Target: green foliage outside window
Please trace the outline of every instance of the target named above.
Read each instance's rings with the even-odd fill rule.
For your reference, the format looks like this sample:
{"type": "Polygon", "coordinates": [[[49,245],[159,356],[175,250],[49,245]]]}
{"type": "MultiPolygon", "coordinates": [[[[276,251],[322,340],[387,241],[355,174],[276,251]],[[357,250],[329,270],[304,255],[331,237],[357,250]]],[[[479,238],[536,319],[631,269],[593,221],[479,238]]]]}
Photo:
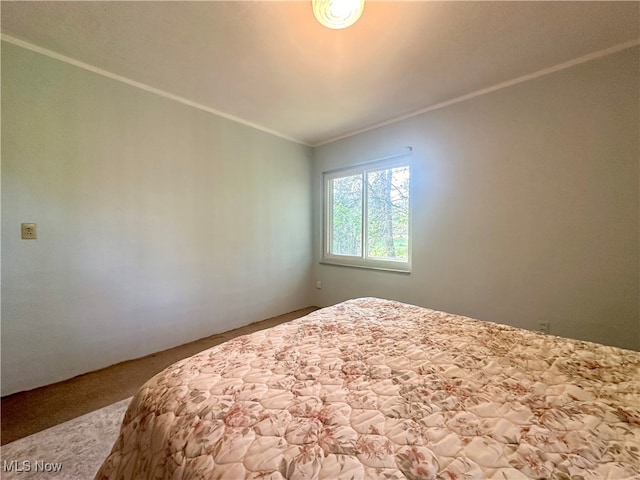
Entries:
{"type": "Polygon", "coordinates": [[[332,253],[338,255],[361,256],[362,250],[362,175],[353,175],[345,177],[337,178],[333,181],[333,236],[332,253]]]}
{"type": "Polygon", "coordinates": [[[367,234],[367,256],[375,258],[406,260],[408,256],[408,224],[409,202],[409,167],[402,167],[368,172],[367,177],[368,185],[367,234]]]}
{"type": "Polygon", "coordinates": [[[408,261],[409,247],[409,191],[410,169],[406,164],[402,166],[364,170],[360,173],[334,177],[329,183],[331,195],[331,235],[330,254],[359,257],[382,260],[408,261]],[[363,222],[365,226],[363,241],[363,222]]]}

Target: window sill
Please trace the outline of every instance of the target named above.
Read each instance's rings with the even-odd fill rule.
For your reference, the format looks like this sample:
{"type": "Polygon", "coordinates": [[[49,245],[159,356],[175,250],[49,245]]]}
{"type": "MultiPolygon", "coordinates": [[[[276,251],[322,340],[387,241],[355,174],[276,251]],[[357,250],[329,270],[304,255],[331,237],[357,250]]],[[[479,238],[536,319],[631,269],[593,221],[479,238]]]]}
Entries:
{"type": "Polygon", "coordinates": [[[386,266],[366,264],[357,264],[346,261],[337,260],[324,258],[319,263],[323,265],[362,269],[372,270],[383,271],[394,273],[407,274],[408,276],[411,272],[410,266],[404,267],[386,266]]]}

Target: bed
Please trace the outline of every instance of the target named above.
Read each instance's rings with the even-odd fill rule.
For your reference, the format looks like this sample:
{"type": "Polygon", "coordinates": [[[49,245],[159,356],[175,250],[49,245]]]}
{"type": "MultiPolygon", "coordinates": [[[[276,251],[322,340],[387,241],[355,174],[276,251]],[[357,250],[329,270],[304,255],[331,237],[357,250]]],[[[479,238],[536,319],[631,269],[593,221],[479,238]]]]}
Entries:
{"type": "Polygon", "coordinates": [[[174,364],[148,381],[132,400],[122,424],[120,435],[95,479],[421,479],[640,479],[640,352],[557,337],[377,298],[360,298],[316,311],[306,317],[232,340],[174,364]]]}

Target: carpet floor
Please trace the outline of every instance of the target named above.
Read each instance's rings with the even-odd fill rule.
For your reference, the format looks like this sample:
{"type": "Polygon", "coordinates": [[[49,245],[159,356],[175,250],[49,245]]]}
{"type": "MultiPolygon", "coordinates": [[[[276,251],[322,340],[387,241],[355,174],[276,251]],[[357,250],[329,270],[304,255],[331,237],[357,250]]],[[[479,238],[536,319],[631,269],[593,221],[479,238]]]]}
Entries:
{"type": "Polygon", "coordinates": [[[1,399],[1,423],[0,438],[2,446],[9,443],[118,402],[134,395],[139,387],[151,377],[173,363],[235,337],[274,326],[303,316],[317,309],[314,306],[248,325],[228,332],[214,335],[180,346],[137,359],[120,363],[110,367],[83,375],[52,385],[10,395],[1,399]]]}
{"type": "Polygon", "coordinates": [[[119,428],[126,409],[131,399],[127,398],[116,403],[8,444],[2,446],[0,455],[1,459],[0,478],[7,480],[53,479],[58,480],[89,480],[93,478],[109,453],[119,434],[119,428]]]}

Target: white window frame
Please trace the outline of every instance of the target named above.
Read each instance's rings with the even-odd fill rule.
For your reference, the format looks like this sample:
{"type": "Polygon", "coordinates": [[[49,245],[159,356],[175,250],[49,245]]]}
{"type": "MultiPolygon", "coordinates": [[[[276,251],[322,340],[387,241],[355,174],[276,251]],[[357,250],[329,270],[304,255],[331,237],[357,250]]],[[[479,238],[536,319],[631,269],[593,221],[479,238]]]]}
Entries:
{"type": "Polygon", "coordinates": [[[411,273],[412,241],[412,201],[413,170],[410,153],[403,154],[357,165],[339,169],[323,172],[323,200],[324,205],[323,224],[323,255],[320,263],[325,264],[406,273],[411,273]],[[407,261],[402,261],[372,258],[367,256],[367,196],[368,190],[366,178],[367,172],[405,166],[409,168],[409,216],[408,220],[407,261]],[[332,215],[333,211],[333,192],[330,186],[334,179],[357,174],[363,174],[362,221],[361,256],[337,255],[331,253],[333,221],[332,215]]]}

